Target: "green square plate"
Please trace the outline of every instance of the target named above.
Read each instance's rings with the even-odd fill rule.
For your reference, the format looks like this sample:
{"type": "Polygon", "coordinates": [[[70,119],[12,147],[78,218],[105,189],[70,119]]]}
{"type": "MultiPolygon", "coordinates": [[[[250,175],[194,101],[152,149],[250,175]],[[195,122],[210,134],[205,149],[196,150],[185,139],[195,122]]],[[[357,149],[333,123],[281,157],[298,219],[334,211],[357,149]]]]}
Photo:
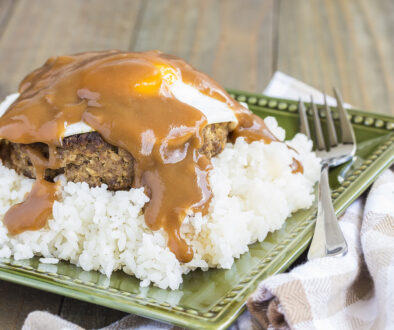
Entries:
{"type": "MultiPolygon", "coordinates": [[[[287,220],[283,228],[269,235],[264,242],[251,245],[250,251],[237,260],[230,270],[213,269],[205,272],[196,271],[185,276],[183,286],[178,291],[164,290],[154,287],[140,288],[138,279],[120,272],[114,273],[110,280],[96,271],[86,272],[79,268],[66,262],[53,265],[40,264],[37,258],[24,261],[0,260],[0,278],[6,280],[97,304],[190,328],[227,328],[243,310],[247,297],[253,292],[260,281],[273,274],[284,271],[306,248],[311,239],[316,207],[310,209],[299,211],[287,220]]],[[[348,205],[368,187],[381,172],[392,164],[394,159],[394,118],[355,110],[349,111],[355,131],[358,144],[357,153],[353,161],[335,169],[330,172],[330,181],[336,213],[340,214],[348,205]]],[[[230,91],[237,100],[248,103],[249,107],[257,114],[263,117],[270,115],[276,117],[280,125],[286,129],[287,138],[291,137],[297,132],[298,118],[296,102],[271,98],[260,95],[237,91],[230,91]]],[[[323,110],[320,115],[324,117],[323,110]]]]}

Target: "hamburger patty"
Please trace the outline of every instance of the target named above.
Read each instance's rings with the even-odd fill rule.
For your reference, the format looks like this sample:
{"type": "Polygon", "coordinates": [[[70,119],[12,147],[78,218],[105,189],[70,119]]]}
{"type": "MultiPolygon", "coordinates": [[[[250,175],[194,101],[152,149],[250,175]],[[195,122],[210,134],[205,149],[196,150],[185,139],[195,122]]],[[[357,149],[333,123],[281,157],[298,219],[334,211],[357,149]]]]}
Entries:
{"type": "MultiPolygon", "coordinates": [[[[106,184],[110,190],[129,190],[132,186],[134,175],[134,159],[132,155],[124,149],[116,147],[105,142],[98,132],[90,132],[75,135],[64,138],[62,147],[57,147],[57,153],[61,165],[59,169],[55,170],[47,169],[45,173],[45,178],[50,181],[53,181],[54,177],[60,174],[64,174],[68,181],[88,183],[91,187],[106,184]]],[[[36,143],[28,145],[13,143],[6,140],[0,140],[0,157],[4,165],[15,170],[19,174],[25,175],[30,178],[35,178],[35,170],[26,151],[27,147],[33,148],[39,151],[46,157],[48,157],[48,145],[41,143],[36,143]]],[[[203,146],[199,151],[210,158],[220,153],[226,144],[229,131],[228,127],[228,123],[220,123],[208,125],[203,129],[203,146]]]]}

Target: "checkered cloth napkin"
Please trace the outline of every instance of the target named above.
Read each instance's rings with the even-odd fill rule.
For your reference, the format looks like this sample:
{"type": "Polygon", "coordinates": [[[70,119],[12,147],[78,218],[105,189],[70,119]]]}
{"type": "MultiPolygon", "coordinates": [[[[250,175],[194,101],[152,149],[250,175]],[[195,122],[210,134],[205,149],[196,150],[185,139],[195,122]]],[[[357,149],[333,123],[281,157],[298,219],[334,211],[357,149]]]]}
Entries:
{"type": "Polygon", "coordinates": [[[330,257],[313,260],[295,268],[291,272],[274,276],[263,281],[247,303],[251,314],[264,328],[289,329],[394,329],[394,172],[388,170],[376,181],[366,199],[359,199],[349,207],[341,218],[340,225],[349,246],[349,253],[344,257],[330,257]]]}
{"type": "MultiPolygon", "coordinates": [[[[315,259],[293,269],[290,273],[280,274],[264,280],[248,301],[248,309],[258,324],[265,328],[280,329],[394,329],[394,171],[388,170],[376,181],[367,197],[360,198],[349,207],[341,218],[340,225],[349,247],[349,253],[344,257],[331,257],[315,259]]],[[[319,98],[321,93],[302,83],[281,73],[276,73],[266,91],[267,94],[279,97],[291,94],[298,97],[309,94],[319,98]]]]}
{"type": "MultiPolygon", "coordinates": [[[[350,206],[341,219],[340,224],[349,246],[348,255],[339,258],[331,257],[310,261],[294,269],[289,273],[276,275],[263,281],[248,302],[248,310],[231,326],[230,330],[267,328],[276,329],[394,329],[394,172],[388,170],[376,181],[368,195],[360,198],[350,206]]],[[[321,102],[321,92],[278,71],[264,92],[267,95],[286,98],[302,99],[308,101],[311,94],[316,102],[321,102]]],[[[65,329],[84,330],[80,327],[46,312],[37,311],[29,314],[22,330],[50,330],[65,329]]],[[[174,327],[133,315],[129,315],[101,330],[150,329],[174,329],[174,327]]],[[[333,98],[327,98],[330,104],[335,105],[333,98]]]]}

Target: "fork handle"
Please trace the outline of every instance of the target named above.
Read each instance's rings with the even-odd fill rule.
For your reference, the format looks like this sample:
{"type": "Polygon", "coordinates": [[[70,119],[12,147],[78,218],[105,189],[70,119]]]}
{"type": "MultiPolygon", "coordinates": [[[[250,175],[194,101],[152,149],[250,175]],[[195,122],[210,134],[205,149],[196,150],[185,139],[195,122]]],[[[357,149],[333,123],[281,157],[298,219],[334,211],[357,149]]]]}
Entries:
{"type": "Polygon", "coordinates": [[[308,260],[321,257],[332,256],[344,256],[347,252],[347,244],[341,230],[333,207],[330,190],[328,172],[329,167],[325,164],[323,164],[320,177],[318,197],[318,210],[315,231],[308,254],[308,260]]]}

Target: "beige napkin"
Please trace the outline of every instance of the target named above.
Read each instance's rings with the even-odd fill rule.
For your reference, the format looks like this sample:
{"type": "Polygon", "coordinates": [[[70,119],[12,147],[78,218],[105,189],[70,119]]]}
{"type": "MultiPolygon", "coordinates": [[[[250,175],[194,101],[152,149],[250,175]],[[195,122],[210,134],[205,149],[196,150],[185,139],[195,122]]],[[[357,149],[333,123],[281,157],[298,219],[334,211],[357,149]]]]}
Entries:
{"type": "Polygon", "coordinates": [[[388,170],[376,181],[366,200],[360,199],[349,207],[341,219],[340,224],[349,246],[349,253],[344,257],[330,257],[313,260],[295,268],[291,272],[274,276],[263,281],[247,303],[251,315],[265,328],[288,329],[394,329],[394,172],[388,170]]]}

